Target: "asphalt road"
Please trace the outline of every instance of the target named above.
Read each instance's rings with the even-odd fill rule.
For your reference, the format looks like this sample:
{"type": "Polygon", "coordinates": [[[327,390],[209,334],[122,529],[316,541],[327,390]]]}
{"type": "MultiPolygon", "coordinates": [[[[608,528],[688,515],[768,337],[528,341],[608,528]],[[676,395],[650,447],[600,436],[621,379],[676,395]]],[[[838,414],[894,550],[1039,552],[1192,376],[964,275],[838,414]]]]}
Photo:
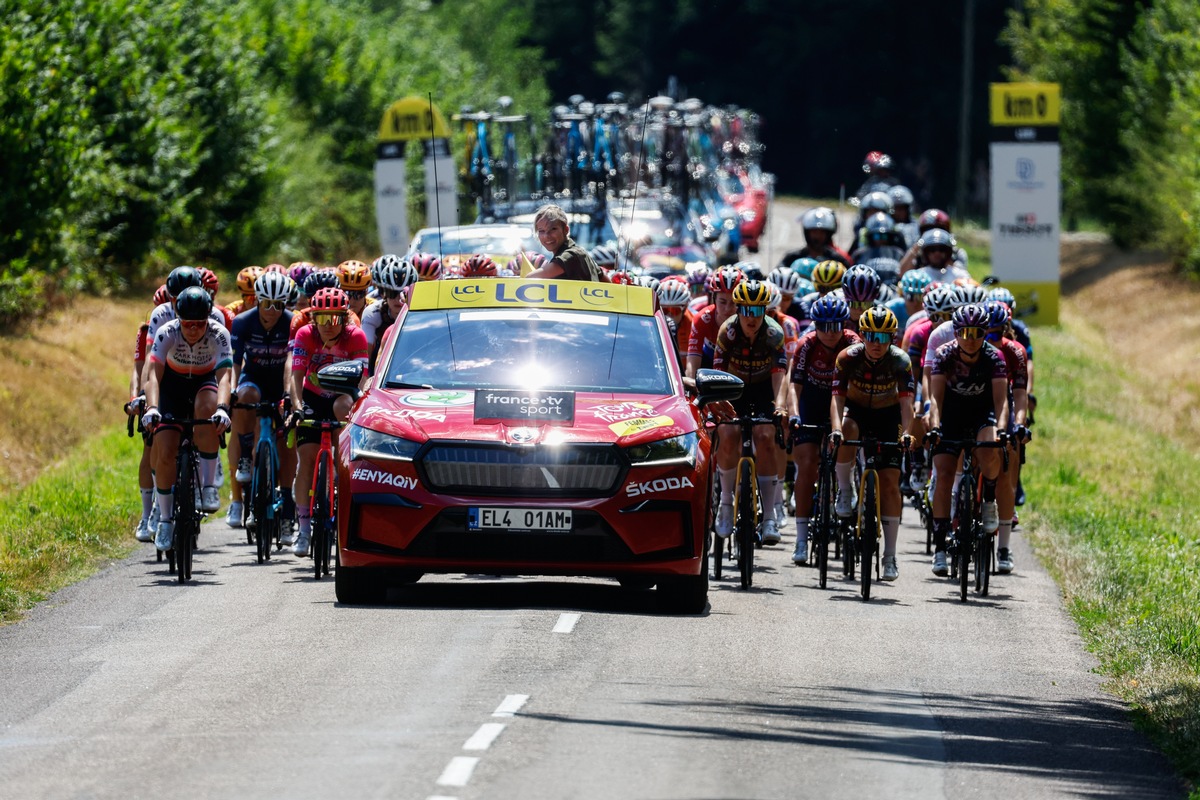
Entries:
{"type": "MultiPolygon", "coordinates": [[[[776,798],[849,796],[902,798],[1179,797],[1184,792],[1163,759],[1130,726],[1120,705],[1105,694],[1050,578],[1038,565],[1019,530],[1014,538],[1018,572],[994,579],[991,596],[960,604],[953,585],[930,574],[914,511],[907,510],[901,537],[899,582],[877,585],[869,604],[838,577],[820,591],[814,570],[790,565],[791,529],[780,547],[760,550],[755,588],[745,593],[729,578],[712,586],[710,610],[701,616],[662,616],[649,592],[627,591],[610,582],[471,577],[428,578],[391,596],[388,606],[353,608],[336,604],[331,580],[315,582],[305,561],[284,554],[260,567],[242,533],[215,522],[205,527],[193,585],[179,587],[146,549],[50,599],[20,623],[0,630],[0,798],[280,798],[776,798]]],[[[777,208],[775,231],[787,238],[796,211],[777,208]]]]}

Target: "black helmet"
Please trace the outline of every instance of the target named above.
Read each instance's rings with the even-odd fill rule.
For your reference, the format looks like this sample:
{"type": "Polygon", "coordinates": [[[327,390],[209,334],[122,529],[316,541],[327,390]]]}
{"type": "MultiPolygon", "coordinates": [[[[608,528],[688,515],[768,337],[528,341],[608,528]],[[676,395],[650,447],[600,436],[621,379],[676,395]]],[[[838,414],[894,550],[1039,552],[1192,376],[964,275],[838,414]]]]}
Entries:
{"type": "Polygon", "coordinates": [[[188,287],[202,287],[203,283],[202,277],[197,269],[189,266],[181,266],[174,269],[169,275],[166,281],[166,288],[171,297],[176,298],[188,287]]]}
{"type": "Polygon", "coordinates": [[[339,288],[340,283],[337,274],[330,270],[319,270],[306,277],[303,284],[303,291],[306,296],[310,298],[314,296],[319,289],[326,288],[339,288]]]}
{"type": "Polygon", "coordinates": [[[176,298],[175,309],[177,317],[182,320],[204,320],[208,318],[213,308],[213,302],[208,293],[201,286],[192,286],[184,289],[176,298]]]}

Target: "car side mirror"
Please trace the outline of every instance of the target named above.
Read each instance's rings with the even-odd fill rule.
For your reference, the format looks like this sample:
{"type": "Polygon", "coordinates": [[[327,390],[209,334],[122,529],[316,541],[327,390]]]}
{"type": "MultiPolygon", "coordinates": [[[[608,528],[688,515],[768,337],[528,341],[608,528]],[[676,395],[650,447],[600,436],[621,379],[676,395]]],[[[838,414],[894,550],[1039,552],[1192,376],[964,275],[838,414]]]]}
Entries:
{"type": "Polygon", "coordinates": [[[711,369],[698,369],[695,380],[697,389],[698,405],[702,407],[709,403],[721,401],[732,401],[741,397],[744,389],[744,382],[739,378],[727,372],[711,369]]]}
{"type": "Polygon", "coordinates": [[[320,389],[350,396],[353,400],[357,400],[361,393],[359,387],[363,377],[364,365],[361,361],[347,361],[326,366],[317,372],[314,381],[320,389]]]}

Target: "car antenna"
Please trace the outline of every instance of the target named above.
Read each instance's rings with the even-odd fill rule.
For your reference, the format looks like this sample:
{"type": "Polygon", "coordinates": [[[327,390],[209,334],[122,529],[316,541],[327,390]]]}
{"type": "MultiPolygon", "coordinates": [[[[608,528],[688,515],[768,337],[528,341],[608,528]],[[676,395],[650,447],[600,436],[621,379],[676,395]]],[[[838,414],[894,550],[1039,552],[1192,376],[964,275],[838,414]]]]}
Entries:
{"type": "Polygon", "coordinates": [[[428,93],[430,116],[430,155],[433,161],[434,185],[433,189],[434,193],[438,238],[439,262],[444,260],[440,212],[439,182],[437,176],[437,153],[434,129],[434,109],[432,101],[432,92],[428,93]]]}
{"type": "MultiPolygon", "coordinates": [[[[639,144],[638,171],[640,174],[644,161],[644,142],[650,114],[652,108],[648,99],[644,106],[643,125],[639,144]]],[[[634,189],[630,210],[630,216],[629,227],[632,229],[635,219],[637,197],[640,186],[640,176],[635,176],[634,189]]],[[[625,259],[625,271],[628,272],[628,259],[625,259]]]]}

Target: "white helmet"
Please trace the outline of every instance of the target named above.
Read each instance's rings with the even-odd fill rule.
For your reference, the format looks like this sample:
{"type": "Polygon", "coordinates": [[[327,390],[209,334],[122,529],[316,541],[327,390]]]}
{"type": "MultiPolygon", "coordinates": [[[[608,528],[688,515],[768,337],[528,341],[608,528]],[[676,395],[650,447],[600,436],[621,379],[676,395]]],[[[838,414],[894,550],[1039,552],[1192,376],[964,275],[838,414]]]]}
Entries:
{"type": "Polygon", "coordinates": [[[685,284],[677,280],[661,281],[657,290],[657,294],[660,306],[667,307],[686,307],[691,300],[690,292],[685,284]]]}
{"type": "Polygon", "coordinates": [[[294,285],[294,281],[284,273],[272,271],[273,272],[265,272],[257,278],[254,285],[255,295],[258,301],[282,301],[287,302],[291,297],[294,285]]]}
{"type": "Polygon", "coordinates": [[[827,207],[816,207],[803,213],[800,219],[802,228],[806,230],[826,230],[832,234],[837,232],[837,217],[833,210],[827,207]]]}
{"type": "Polygon", "coordinates": [[[636,279],[637,285],[649,288],[656,293],[660,286],[660,279],[648,274],[644,274],[637,277],[636,279]]]}
{"type": "Polygon", "coordinates": [[[801,276],[797,273],[789,269],[775,269],[768,276],[768,281],[779,288],[781,294],[793,295],[797,294],[801,286],[801,276]]]}
{"type": "Polygon", "coordinates": [[[769,295],[766,309],[771,310],[777,309],[780,305],[782,301],[782,293],[778,285],[769,281],[765,283],[769,295]]]}
{"type": "Polygon", "coordinates": [[[412,264],[405,260],[395,256],[383,256],[372,268],[372,278],[375,285],[384,290],[399,291],[419,281],[420,277],[412,264]]]}

